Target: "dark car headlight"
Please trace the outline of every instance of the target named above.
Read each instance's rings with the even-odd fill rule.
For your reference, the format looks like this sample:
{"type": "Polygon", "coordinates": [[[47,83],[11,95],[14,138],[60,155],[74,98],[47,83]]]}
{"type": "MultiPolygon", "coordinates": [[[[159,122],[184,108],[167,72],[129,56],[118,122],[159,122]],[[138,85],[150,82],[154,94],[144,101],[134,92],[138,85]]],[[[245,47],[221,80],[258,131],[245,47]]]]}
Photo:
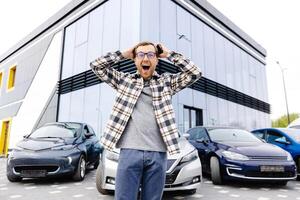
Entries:
{"type": "Polygon", "coordinates": [[[197,150],[193,150],[193,151],[186,155],[181,159],[180,164],[190,162],[197,159],[198,158],[198,154],[197,150]]]}
{"type": "Polygon", "coordinates": [[[250,159],[246,156],[235,152],[229,151],[223,151],[222,153],[225,158],[230,160],[234,160],[245,161],[250,159]]]}
{"type": "Polygon", "coordinates": [[[62,146],[52,147],[51,150],[70,150],[76,147],[76,145],[64,145],[62,146]]]}

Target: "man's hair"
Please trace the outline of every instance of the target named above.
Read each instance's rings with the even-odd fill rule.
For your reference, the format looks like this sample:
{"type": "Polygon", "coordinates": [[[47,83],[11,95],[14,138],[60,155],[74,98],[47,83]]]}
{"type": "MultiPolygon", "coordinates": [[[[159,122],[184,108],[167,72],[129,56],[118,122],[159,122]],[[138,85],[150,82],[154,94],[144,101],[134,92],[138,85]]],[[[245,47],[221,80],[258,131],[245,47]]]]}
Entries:
{"type": "Polygon", "coordinates": [[[136,56],[136,52],[137,54],[136,49],[141,46],[145,46],[152,45],[153,46],[155,50],[156,56],[158,56],[158,50],[155,44],[151,42],[146,41],[142,41],[144,42],[141,42],[134,46],[133,50],[132,54],[133,52],[133,58],[137,57],[136,56]]]}

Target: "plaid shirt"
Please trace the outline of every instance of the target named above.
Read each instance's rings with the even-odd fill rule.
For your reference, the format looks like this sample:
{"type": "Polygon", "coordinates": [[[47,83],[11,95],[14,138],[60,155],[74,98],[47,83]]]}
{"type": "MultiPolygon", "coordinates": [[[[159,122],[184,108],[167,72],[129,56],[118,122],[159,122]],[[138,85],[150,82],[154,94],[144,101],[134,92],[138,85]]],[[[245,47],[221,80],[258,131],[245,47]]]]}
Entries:
{"type": "MultiPolygon", "coordinates": [[[[138,71],[134,74],[119,72],[111,66],[124,59],[120,51],[116,52],[112,52],[91,62],[90,65],[93,71],[102,81],[107,83],[117,91],[116,100],[113,109],[101,140],[101,144],[108,150],[112,151],[122,134],[127,124],[143,88],[143,80],[138,71]]],[[[181,72],[174,74],[167,74],[167,73],[160,75],[155,71],[150,81],[150,86],[152,93],[153,107],[156,118],[161,134],[170,155],[180,152],[178,142],[179,135],[175,120],[171,97],[176,93],[198,80],[201,76],[201,72],[190,60],[186,59],[180,54],[171,51],[167,59],[172,62],[181,69],[181,72]]]]}

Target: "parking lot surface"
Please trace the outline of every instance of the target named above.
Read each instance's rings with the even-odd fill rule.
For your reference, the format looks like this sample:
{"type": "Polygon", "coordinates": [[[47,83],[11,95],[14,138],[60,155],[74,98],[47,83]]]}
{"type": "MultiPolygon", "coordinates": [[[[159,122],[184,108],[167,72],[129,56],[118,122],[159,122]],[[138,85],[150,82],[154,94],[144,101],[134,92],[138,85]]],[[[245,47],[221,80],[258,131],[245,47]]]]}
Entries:
{"type": "MultiPolygon", "coordinates": [[[[25,200],[30,200],[34,199],[39,200],[75,199],[96,200],[114,200],[114,195],[101,195],[97,190],[95,184],[96,170],[89,171],[86,176],[83,182],[75,182],[70,179],[52,179],[46,180],[26,179],[18,183],[12,183],[7,180],[6,175],[6,158],[0,158],[0,200],[20,199],[25,200]]],[[[230,200],[234,199],[253,200],[269,200],[286,199],[291,200],[293,199],[300,200],[300,181],[292,181],[288,182],[287,186],[278,186],[275,184],[242,183],[232,182],[226,183],[226,185],[217,186],[213,185],[209,178],[204,178],[201,188],[199,188],[195,194],[191,195],[185,194],[180,192],[164,193],[163,199],[167,200],[176,199],[183,199],[194,200],[198,199],[213,200],[230,200]]]]}

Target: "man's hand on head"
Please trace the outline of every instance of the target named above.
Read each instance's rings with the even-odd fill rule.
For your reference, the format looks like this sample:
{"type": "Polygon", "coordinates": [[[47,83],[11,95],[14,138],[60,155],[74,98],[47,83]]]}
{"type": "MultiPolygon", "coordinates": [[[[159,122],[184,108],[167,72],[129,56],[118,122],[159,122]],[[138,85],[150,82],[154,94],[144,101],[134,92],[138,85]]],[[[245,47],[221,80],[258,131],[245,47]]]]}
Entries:
{"type": "Polygon", "coordinates": [[[163,51],[163,53],[159,54],[158,58],[167,58],[168,54],[169,56],[170,50],[168,50],[165,46],[161,44],[156,44],[159,45],[160,45],[163,51]]]}
{"type": "Polygon", "coordinates": [[[134,47],[130,48],[122,52],[123,57],[127,59],[133,59],[133,51],[134,47]]]}

